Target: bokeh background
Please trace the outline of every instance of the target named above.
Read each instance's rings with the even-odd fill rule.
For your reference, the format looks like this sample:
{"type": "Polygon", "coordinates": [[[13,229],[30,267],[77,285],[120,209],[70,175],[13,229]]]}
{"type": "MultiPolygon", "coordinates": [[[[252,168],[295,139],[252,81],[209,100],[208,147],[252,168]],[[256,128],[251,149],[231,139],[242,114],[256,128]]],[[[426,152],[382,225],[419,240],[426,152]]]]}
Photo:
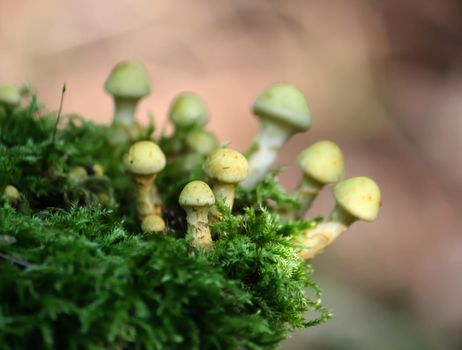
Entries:
{"type": "MultiPolygon", "coordinates": [[[[176,93],[186,90],[197,91],[208,103],[212,118],[207,126],[236,149],[245,149],[258,129],[258,122],[250,112],[250,106],[260,91],[273,82],[288,81],[298,86],[306,94],[313,116],[313,127],[308,133],[295,136],[283,151],[278,163],[288,166],[280,179],[289,188],[295,187],[300,175],[295,163],[296,155],[311,143],[321,139],[334,139],[344,150],[347,176],[366,175],[375,178],[383,190],[383,206],[379,219],[371,224],[357,223],[331,247],[313,262],[317,280],[324,289],[324,303],[334,312],[334,319],[321,327],[297,332],[281,346],[285,349],[462,349],[462,161],[462,3],[458,0],[318,0],[201,0],[191,1],[169,0],[80,0],[0,0],[0,82],[29,83],[36,89],[40,100],[51,109],[57,109],[62,83],[67,83],[64,111],[79,113],[102,123],[111,121],[112,101],[101,88],[111,67],[120,60],[130,58],[143,62],[150,72],[154,92],[141,103],[138,113],[140,121],[146,121],[148,113],[155,113],[158,130],[165,125],[169,102],[176,93]]],[[[334,204],[329,191],[325,190],[309,215],[326,214],[334,204]]]]}

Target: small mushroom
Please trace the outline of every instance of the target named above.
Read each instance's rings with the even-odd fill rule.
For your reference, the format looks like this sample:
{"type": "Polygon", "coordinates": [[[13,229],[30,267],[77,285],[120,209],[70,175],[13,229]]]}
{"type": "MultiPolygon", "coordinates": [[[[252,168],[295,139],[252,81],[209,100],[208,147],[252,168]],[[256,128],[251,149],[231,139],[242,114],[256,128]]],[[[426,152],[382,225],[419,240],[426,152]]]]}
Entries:
{"type": "Polygon", "coordinates": [[[160,232],[164,231],[165,227],[165,223],[163,219],[159,215],[153,214],[147,216],[143,219],[141,224],[141,228],[143,232],[160,232]]]}
{"type": "Polygon", "coordinates": [[[219,144],[218,140],[214,134],[208,131],[201,129],[195,129],[188,134],[186,138],[186,144],[190,152],[184,157],[183,162],[183,168],[186,172],[192,169],[198,164],[202,162],[205,156],[206,156],[218,148],[219,144]]]}
{"type": "Polygon", "coordinates": [[[132,145],[124,158],[124,163],[126,168],[133,176],[136,187],[136,200],[138,215],[141,220],[151,214],[161,215],[162,209],[162,202],[155,186],[154,181],[157,174],[165,167],[166,159],[162,151],[157,144],[151,141],[139,141],[132,145]]]}
{"type": "Polygon", "coordinates": [[[12,185],[7,185],[4,190],[4,194],[6,197],[7,202],[11,205],[15,205],[19,202],[20,198],[20,193],[16,187],[12,185]]]}
{"type": "Polygon", "coordinates": [[[303,218],[314,200],[325,185],[338,182],[343,177],[344,171],[344,164],[342,152],[336,144],[330,141],[319,141],[304,150],[298,157],[298,163],[303,173],[303,177],[296,190],[295,196],[299,199],[301,206],[300,210],[297,216],[298,219],[303,218]]]}
{"type": "Polygon", "coordinates": [[[361,176],[347,179],[336,184],[333,191],[337,203],[335,208],[325,222],[319,224],[315,227],[307,230],[301,239],[303,244],[306,248],[301,253],[302,259],[311,259],[318,253],[324,250],[325,247],[330,244],[341,234],[346,231],[351,224],[357,220],[372,221],[377,217],[381,203],[381,196],[380,189],[376,183],[368,177],[361,176]]]}
{"type": "Polygon", "coordinates": [[[208,113],[206,105],[199,96],[191,92],[184,92],[175,97],[170,107],[169,114],[169,118],[175,127],[175,129],[186,129],[194,127],[202,127],[208,120],[208,113]]]}
{"type": "Polygon", "coordinates": [[[253,112],[261,120],[261,128],[251,147],[246,155],[249,161],[249,176],[240,184],[243,188],[248,190],[253,188],[262,181],[275,162],[279,151],[288,139],[295,133],[306,131],[311,126],[311,116],[304,96],[297,88],[289,84],[274,84],[265,90],[256,100],[253,106],[253,112]]]}
{"type": "Polygon", "coordinates": [[[234,150],[226,148],[221,148],[210,154],[205,160],[203,168],[206,175],[212,179],[213,183],[213,191],[217,200],[222,201],[232,210],[234,199],[235,187],[243,180],[247,177],[249,169],[248,161],[242,154],[234,150]]]}
{"type": "Polygon", "coordinates": [[[135,113],[138,101],[150,93],[150,86],[148,74],[144,67],[140,63],[128,60],[119,63],[113,68],[105,83],[105,89],[109,94],[113,96],[115,105],[115,111],[113,121],[113,125],[119,125],[127,127],[127,131],[131,130],[135,123],[135,113]]]}
{"type": "Polygon", "coordinates": [[[13,85],[6,84],[0,86],[0,117],[2,117],[6,114],[8,110],[12,109],[20,104],[21,100],[21,93],[19,88],[13,85]]]}
{"type": "Polygon", "coordinates": [[[74,184],[80,183],[85,180],[88,176],[88,172],[87,171],[84,167],[80,166],[73,166],[69,171],[69,172],[68,176],[71,182],[76,183],[74,184]]]}
{"type": "Polygon", "coordinates": [[[199,181],[192,181],[185,186],[182,191],[179,198],[179,204],[186,212],[187,218],[188,229],[193,235],[193,244],[201,246],[207,249],[211,247],[212,241],[210,230],[208,223],[208,215],[210,207],[215,204],[215,198],[213,193],[209,186],[205,182],[199,181]]]}

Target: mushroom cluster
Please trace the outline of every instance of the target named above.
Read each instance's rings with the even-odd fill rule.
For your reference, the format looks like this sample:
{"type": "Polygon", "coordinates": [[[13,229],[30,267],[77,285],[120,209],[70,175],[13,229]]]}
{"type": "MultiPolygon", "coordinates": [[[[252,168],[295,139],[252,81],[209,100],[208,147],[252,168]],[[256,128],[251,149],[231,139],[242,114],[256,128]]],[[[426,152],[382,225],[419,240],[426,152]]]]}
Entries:
{"type": "MultiPolygon", "coordinates": [[[[178,202],[185,212],[188,230],[192,235],[192,244],[208,248],[213,245],[209,224],[221,221],[221,214],[216,204],[221,203],[233,213],[235,191],[238,186],[245,192],[252,192],[272,171],[280,150],[293,134],[307,131],[311,125],[311,116],[306,99],[300,90],[291,84],[283,83],[271,85],[258,96],[251,108],[261,124],[260,131],[244,155],[233,149],[220,146],[215,134],[203,129],[209,118],[208,108],[201,97],[191,92],[180,93],[173,99],[168,112],[168,118],[173,127],[173,133],[169,136],[163,134],[157,139],[142,140],[138,131],[142,128],[136,122],[135,114],[137,103],[151,91],[147,72],[141,64],[131,61],[124,61],[115,66],[105,84],[106,91],[114,96],[115,108],[113,125],[122,128],[124,134],[123,141],[132,143],[124,158],[126,170],[131,174],[135,189],[137,214],[142,230],[146,232],[170,232],[162,197],[162,189],[156,186],[157,175],[167,166],[175,164],[177,171],[188,174],[202,164],[203,176],[193,177],[181,187],[178,202]]],[[[356,177],[341,181],[344,175],[344,160],[340,147],[331,141],[323,140],[313,144],[299,154],[298,162],[302,175],[299,184],[291,195],[298,205],[296,209],[274,208],[284,220],[303,220],[316,197],[325,186],[334,184],[334,196],[337,202],[335,210],[322,222],[306,230],[295,241],[302,246],[300,255],[305,259],[310,259],[320,252],[356,220],[372,221],[377,215],[380,205],[380,190],[373,180],[366,177],[356,177]]]]}

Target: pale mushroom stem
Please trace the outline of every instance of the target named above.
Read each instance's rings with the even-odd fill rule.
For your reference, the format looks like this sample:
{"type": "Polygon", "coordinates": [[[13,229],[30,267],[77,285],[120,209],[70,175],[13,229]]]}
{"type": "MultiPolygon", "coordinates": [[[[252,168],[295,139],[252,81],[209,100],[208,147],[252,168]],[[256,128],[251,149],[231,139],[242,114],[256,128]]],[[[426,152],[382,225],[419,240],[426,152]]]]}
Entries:
{"type": "Polygon", "coordinates": [[[259,133],[255,139],[247,155],[249,163],[249,176],[243,181],[240,184],[244,189],[249,190],[253,188],[261,182],[271,169],[276,161],[279,150],[280,150],[292,133],[292,131],[289,127],[262,119],[262,126],[259,133]]]}
{"type": "Polygon", "coordinates": [[[147,216],[154,213],[154,206],[151,200],[151,193],[155,177],[154,173],[149,175],[134,175],[134,180],[136,187],[136,206],[138,214],[139,219],[142,220],[147,216]]]}
{"type": "Polygon", "coordinates": [[[113,124],[120,124],[128,126],[132,126],[135,121],[135,113],[138,101],[138,99],[117,97],[114,99],[115,105],[115,110],[114,115],[113,124]]]}
{"type": "Polygon", "coordinates": [[[342,224],[346,226],[349,226],[354,222],[358,220],[359,219],[350,214],[337,204],[336,206],[329,216],[328,219],[329,222],[337,222],[342,224]]]}
{"type": "Polygon", "coordinates": [[[209,207],[186,207],[185,209],[187,216],[186,218],[188,226],[188,230],[193,233],[193,245],[199,245],[205,248],[210,248],[212,244],[212,239],[210,229],[208,223],[208,215],[209,207]]]}
{"type": "Polygon", "coordinates": [[[314,180],[307,176],[304,177],[297,188],[295,193],[295,197],[299,200],[301,206],[298,212],[295,216],[298,219],[302,219],[310,208],[315,198],[316,198],[324,185],[314,180]]]}
{"type": "Polygon", "coordinates": [[[150,202],[152,203],[153,207],[153,214],[157,215],[162,216],[163,203],[156,186],[153,181],[153,184],[150,190],[150,202]]]}
{"type": "Polygon", "coordinates": [[[312,259],[316,255],[321,252],[329,245],[338,237],[349,228],[345,225],[339,222],[329,222],[331,221],[318,224],[316,227],[307,229],[304,233],[300,243],[304,245],[302,246],[304,247],[300,253],[301,258],[305,260],[312,259]]]}
{"type": "Polygon", "coordinates": [[[213,186],[213,190],[216,200],[218,200],[224,202],[227,207],[232,211],[234,200],[235,188],[235,184],[224,183],[216,181],[215,182],[213,186]]]}

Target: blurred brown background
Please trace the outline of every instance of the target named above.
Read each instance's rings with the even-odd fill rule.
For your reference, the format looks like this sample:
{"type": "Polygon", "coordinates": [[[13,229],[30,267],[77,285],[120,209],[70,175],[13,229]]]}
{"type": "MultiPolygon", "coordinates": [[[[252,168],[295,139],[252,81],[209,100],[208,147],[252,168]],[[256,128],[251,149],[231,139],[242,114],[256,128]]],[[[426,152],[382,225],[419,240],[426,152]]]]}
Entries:
{"type": "MultiPolygon", "coordinates": [[[[462,349],[462,238],[461,233],[462,163],[462,3],[458,0],[389,0],[385,1],[337,0],[310,1],[306,0],[218,0],[176,1],[122,0],[102,1],[24,0],[18,1],[0,0],[0,82],[29,83],[37,90],[40,100],[51,109],[57,108],[61,86],[65,80],[68,88],[64,111],[80,113],[99,122],[111,121],[112,101],[101,88],[111,67],[120,60],[130,58],[143,62],[151,74],[153,93],[141,103],[138,113],[140,120],[146,120],[147,112],[154,112],[159,130],[165,122],[168,105],[174,94],[184,90],[194,90],[208,102],[212,117],[208,127],[235,148],[243,150],[248,146],[259,125],[249,110],[254,97],[271,82],[290,81],[305,92],[313,115],[313,126],[309,133],[295,136],[284,150],[279,162],[288,166],[281,179],[287,187],[294,187],[300,176],[294,161],[298,152],[316,140],[329,139],[336,141],[345,152],[347,176],[367,175],[376,179],[383,191],[383,206],[379,219],[372,224],[358,223],[314,262],[317,279],[325,291],[324,303],[334,312],[334,319],[321,327],[298,332],[282,346],[289,349],[462,349]]],[[[328,190],[324,192],[310,214],[326,213],[334,205],[328,190]]]]}

